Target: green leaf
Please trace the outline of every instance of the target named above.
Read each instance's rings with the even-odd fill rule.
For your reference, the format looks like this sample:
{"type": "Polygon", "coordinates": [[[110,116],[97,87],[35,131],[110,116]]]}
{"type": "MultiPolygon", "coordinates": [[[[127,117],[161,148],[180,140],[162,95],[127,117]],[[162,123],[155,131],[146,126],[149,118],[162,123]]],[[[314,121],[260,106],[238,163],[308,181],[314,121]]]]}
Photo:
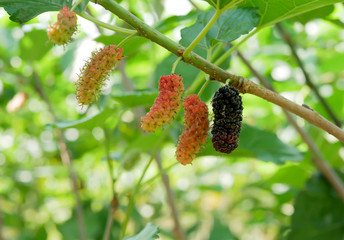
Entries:
{"type": "Polygon", "coordinates": [[[142,231],[137,234],[129,237],[124,238],[124,240],[152,240],[157,239],[159,238],[158,233],[159,233],[159,229],[158,227],[153,225],[152,223],[148,223],[142,231]]]}
{"type": "Polygon", "coordinates": [[[232,1],[234,0],[203,0],[207,2],[216,9],[217,7],[217,2],[219,6],[219,9],[221,9],[225,7],[226,5],[232,1]]]}
{"type": "Polygon", "coordinates": [[[74,121],[63,121],[50,124],[47,124],[46,127],[56,127],[62,129],[70,128],[85,129],[93,129],[93,128],[102,124],[105,123],[107,118],[114,114],[118,114],[118,110],[119,109],[115,108],[106,107],[105,109],[101,111],[97,114],[90,116],[74,121]]]}
{"type": "Polygon", "coordinates": [[[242,130],[239,137],[240,141],[239,144],[240,148],[247,150],[251,152],[259,159],[266,162],[272,162],[276,164],[282,164],[288,161],[299,161],[303,160],[304,156],[298,149],[294,147],[284,143],[273,133],[263,130],[244,124],[243,125],[242,130]]]}
{"type": "Polygon", "coordinates": [[[20,57],[24,60],[39,60],[49,51],[51,47],[52,46],[47,44],[47,35],[46,31],[42,30],[33,30],[30,32],[25,33],[25,37],[20,40],[20,50],[21,52],[20,57]]]}
{"type": "Polygon", "coordinates": [[[275,174],[267,181],[272,184],[277,183],[281,183],[286,184],[290,186],[298,188],[302,188],[302,187],[308,178],[309,176],[308,172],[303,168],[298,165],[288,166],[279,168],[275,174]]]}
{"type": "MultiPolygon", "coordinates": [[[[199,46],[206,48],[213,46],[220,41],[225,43],[230,42],[240,37],[241,35],[246,34],[256,27],[259,20],[259,16],[256,9],[252,8],[234,8],[236,9],[231,9],[224,12],[215,23],[203,39],[200,41],[199,46]]],[[[181,30],[181,39],[180,43],[184,46],[188,46],[199,33],[206,25],[214,14],[215,10],[214,9],[204,12],[199,15],[195,24],[189,27],[185,28],[181,30]]]]}
{"type": "Polygon", "coordinates": [[[215,217],[213,227],[210,233],[209,240],[217,240],[222,239],[231,240],[235,240],[239,239],[230,231],[228,224],[224,224],[219,218],[220,217],[215,217]]]}
{"type": "Polygon", "coordinates": [[[293,18],[290,20],[299,22],[305,24],[310,21],[317,18],[324,18],[331,14],[334,10],[334,6],[333,5],[329,5],[329,6],[322,7],[308,12],[304,13],[293,18]]]}
{"type": "Polygon", "coordinates": [[[342,0],[296,0],[292,1],[280,0],[257,0],[253,1],[245,1],[245,3],[240,5],[241,6],[258,8],[261,17],[259,21],[258,27],[262,28],[263,27],[279,22],[283,20],[288,19],[313,10],[330,5],[337,3],[342,2],[342,0]]]}
{"type": "Polygon", "coordinates": [[[154,99],[158,96],[158,92],[157,91],[143,90],[135,90],[137,91],[128,92],[124,92],[116,94],[111,95],[112,99],[113,99],[119,102],[129,108],[133,107],[142,106],[149,106],[153,104],[154,103],[154,99]]]}
{"type": "MultiPolygon", "coordinates": [[[[49,11],[58,11],[65,6],[72,7],[72,0],[0,0],[0,7],[4,7],[7,12],[10,16],[10,19],[15,22],[21,23],[21,24],[26,22],[37,16],[42,13],[49,11]]],[[[75,10],[75,12],[82,12],[90,0],[86,0],[79,4],[75,10]]]]}
{"type": "MultiPolygon", "coordinates": [[[[333,239],[344,239],[344,206],[342,201],[332,187],[321,175],[317,174],[308,180],[304,189],[298,195],[295,202],[295,211],[292,216],[291,225],[291,229],[286,238],[289,240],[301,240],[310,239],[314,240],[333,239]]],[[[344,179],[341,173],[337,172],[342,180],[344,179]]]]}

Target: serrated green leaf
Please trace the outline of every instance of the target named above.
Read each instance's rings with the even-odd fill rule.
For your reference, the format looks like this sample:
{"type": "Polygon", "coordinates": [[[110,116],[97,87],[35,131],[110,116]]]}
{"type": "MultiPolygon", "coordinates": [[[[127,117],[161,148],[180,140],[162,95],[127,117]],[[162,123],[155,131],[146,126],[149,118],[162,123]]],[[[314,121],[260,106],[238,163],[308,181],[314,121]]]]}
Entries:
{"type": "Polygon", "coordinates": [[[272,162],[278,164],[282,164],[288,161],[300,161],[304,158],[304,154],[302,153],[296,148],[290,145],[284,143],[273,133],[263,130],[244,124],[243,125],[242,130],[239,137],[240,141],[239,144],[240,148],[247,150],[251,152],[259,159],[266,162],[272,162]]]}
{"type": "Polygon", "coordinates": [[[157,91],[143,90],[137,90],[135,91],[129,92],[125,92],[111,95],[112,99],[113,99],[130,108],[132,107],[143,106],[149,106],[153,104],[154,103],[154,99],[158,96],[158,92],[157,91]]]}
{"type": "Polygon", "coordinates": [[[63,121],[50,124],[47,124],[46,127],[56,127],[62,129],[70,128],[85,129],[91,129],[104,123],[105,123],[108,118],[112,115],[116,113],[117,115],[119,110],[115,108],[106,107],[105,109],[101,111],[97,114],[74,121],[63,121]]]}
{"type": "MultiPolygon", "coordinates": [[[[298,195],[295,202],[295,210],[292,216],[291,225],[288,235],[285,239],[292,240],[301,240],[310,239],[314,240],[333,239],[344,239],[344,206],[342,201],[329,183],[321,175],[317,174],[308,180],[304,189],[298,195]]],[[[337,172],[341,179],[344,179],[343,174],[337,172]]]]}
{"type": "MultiPolygon", "coordinates": [[[[206,48],[213,46],[219,41],[225,43],[230,42],[251,31],[257,24],[259,20],[259,16],[256,9],[252,8],[235,8],[226,11],[222,14],[209,31],[204,38],[200,41],[199,46],[206,48]]],[[[208,11],[203,12],[199,15],[195,24],[189,27],[185,28],[181,30],[181,39],[180,43],[184,46],[188,46],[199,33],[206,25],[214,14],[215,10],[212,9],[208,11]]]]}
{"type": "Polygon", "coordinates": [[[158,233],[159,233],[159,229],[158,227],[153,225],[152,223],[148,223],[142,231],[135,235],[124,238],[124,240],[154,240],[158,238],[159,238],[158,233]]]}
{"type": "MultiPolygon", "coordinates": [[[[73,0],[0,0],[0,7],[4,7],[8,14],[9,14],[12,21],[17,22],[21,24],[26,22],[37,16],[42,13],[49,11],[58,11],[64,7],[62,6],[67,6],[71,9],[73,0]]],[[[90,0],[85,0],[76,7],[75,12],[82,12],[85,8],[89,1],[90,0]]]]}
{"type": "Polygon", "coordinates": [[[293,1],[277,0],[259,0],[251,1],[247,0],[239,6],[246,6],[258,8],[261,17],[258,24],[258,27],[264,27],[299,15],[316,9],[337,3],[342,2],[342,0],[297,0],[293,1]]]}

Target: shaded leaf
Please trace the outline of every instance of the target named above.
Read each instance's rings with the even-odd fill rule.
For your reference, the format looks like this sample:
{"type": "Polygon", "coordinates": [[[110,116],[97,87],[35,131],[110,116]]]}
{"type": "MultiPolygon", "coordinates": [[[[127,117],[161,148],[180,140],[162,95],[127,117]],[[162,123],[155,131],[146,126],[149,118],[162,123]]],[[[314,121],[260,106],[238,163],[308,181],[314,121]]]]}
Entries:
{"type": "Polygon", "coordinates": [[[205,1],[209,3],[209,4],[215,8],[217,8],[217,4],[219,5],[219,9],[221,9],[225,7],[226,5],[232,1],[234,0],[203,0],[205,1]]]}
{"type": "Polygon", "coordinates": [[[125,92],[111,95],[112,99],[113,99],[130,108],[132,107],[143,106],[151,106],[154,102],[155,98],[159,95],[157,91],[145,90],[137,90],[135,91],[129,92],[125,92]]]}
{"type": "MultiPolygon", "coordinates": [[[[298,195],[295,202],[295,211],[292,216],[291,225],[291,230],[285,239],[292,240],[301,240],[310,239],[314,240],[333,239],[344,239],[344,205],[338,195],[329,183],[318,173],[308,180],[304,189],[298,195]]],[[[343,174],[337,172],[340,176],[343,180],[343,174]]]]}
{"type": "Polygon", "coordinates": [[[107,107],[105,109],[101,111],[97,114],[90,116],[74,121],[63,121],[50,124],[47,124],[46,127],[56,127],[62,129],[68,128],[87,129],[91,129],[104,123],[105,123],[107,118],[116,113],[118,114],[118,109],[107,107]]]}
{"type": "Polygon", "coordinates": [[[242,130],[239,137],[240,138],[239,147],[251,152],[259,159],[263,161],[269,162],[273,162],[277,164],[282,164],[288,161],[300,161],[304,158],[304,154],[300,152],[297,148],[290,145],[284,143],[278,138],[276,134],[266,131],[244,124],[243,125],[242,130]]]}
{"type": "Polygon", "coordinates": [[[157,239],[159,238],[158,233],[159,233],[159,229],[158,227],[153,225],[152,223],[148,223],[142,231],[137,234],[129,237],[124,238],[124,240],[152,240],[157,239]]]}
{"type": "MultiPolygon", "coordinates": [[[[206,48],[213,46],[220,41],[225,43],[230,42],[240,37],[241,35],[246,34],[253,29],[258,24],[259,16],[256,9],[252,8],[235,8],[226,11],[222,14],[209,31],[204,38],[200,41],[199,46],[206,48]]],[[[206,25],[214,14],[216,10],[208,10],[210,11],[203,12],[199,15],[195,24],[189,27],[185,28],[181,30],[181,36],[182,38],[180,42],[183,46],[188,46],[206,25]]]]}
{"type": "MultiPolygon", "coordinates": [[[[37,16],[42,13],[49,11],[58,11],[65,6],[72,7],[72,0],[0,0],[0,7],[4,7],[7,12],[10,16],[10,19],[15,22],[21,23],[21,24],[26,22],[37,16]]],[[[75,12],[82,12],[90,0],[85,0],[76,7],[75,12]]]]}
{"type": "Polygon", "coordinates": [[[228,224],[223,224],[218,217],[215,217],[213,227],[210,233],[209,240],[215,240],[222,239],[231,240],[235,240],[239,239],[230,231],[228,224]]]}

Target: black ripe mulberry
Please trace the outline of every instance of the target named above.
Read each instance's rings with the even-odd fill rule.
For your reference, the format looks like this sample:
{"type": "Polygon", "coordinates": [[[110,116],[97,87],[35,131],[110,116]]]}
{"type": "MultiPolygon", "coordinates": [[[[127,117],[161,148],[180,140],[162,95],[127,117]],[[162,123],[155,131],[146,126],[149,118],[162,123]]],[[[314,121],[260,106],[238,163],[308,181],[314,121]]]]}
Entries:
{"type": "Polygon", "coordinates": [[[214,115],[214,120],[213,127],[211,132],[213,136],[212,141],[214,147],[216,151],[225,153],[229,154],[238,147],[239,135],[241,130],[242,114],[243,109],[242,104],[242,100],[238,90],[237,89],[227,85],[225,85],[218,90],[215,94],[212,100],[212,104],[214,115]]]}

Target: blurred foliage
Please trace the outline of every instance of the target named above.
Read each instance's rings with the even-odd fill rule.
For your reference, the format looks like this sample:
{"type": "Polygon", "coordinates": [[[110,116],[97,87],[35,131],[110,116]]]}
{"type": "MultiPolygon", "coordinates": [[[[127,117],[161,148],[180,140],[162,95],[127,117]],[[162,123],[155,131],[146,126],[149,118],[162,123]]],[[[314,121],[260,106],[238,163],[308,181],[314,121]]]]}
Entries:
{"type": "MultiPolygon", "coordinates": [[[[111,160],[116,181],[115,190],[119,197],[119,205],[115,214],[111,233],[112,239],[117,239],[128,203],[128,197],[149,159],[153,147],[158,143],[162,130],[149,134],[140,130],[140,117],[148,111],[158,93],[157,82],[161,75],[169,74],[176,58],[164,49],[143,38],[134,38],[123,46],[125,59],[111,75],[98,102],[90,106],[79,107],[76,101],[74,82],[80,69],[93,50],[105,44],[118,43],[125,37],[105,30],[85,21],[80,21],[78,34],[72,44],[64,47],[53,46],[46,37],[45,30],[56,18],[57,12],[44,13],[22,25],[12,22],[5,10],[0,8],[0,226],[0,233],[6,239],[79,239],[75,212],[75,200],[70,183],[68,170],[61,163],[55,129],[62,129],[77,176],[89,239],[102,239],[112,197],[111,180],[106,159],[111,160]],[[28,95],[16,111],[9,111],[5,108],[18,92],[28,95]],[[57,121],[38,91],[35,80],[39,79],[55,113],[57,121]]],[[[280,108],[256,96],[244,95],[244,125],[240,138],[239,148],[230,155],[219,154],[211,147],[211,138],[191,166],[175,165],[167,171],[177,204],[181,222],[188,239],[230,239],[271,240],[279,237],[287,239],[343,239],[343,206],[335,192],[322,177],[317,174],[306,145],[288,122],[280,108]]],[[[331,10],[327,5],[338,1],[321,1],[325,7],[317,9],[317,20],[305,13],[282,23],[297,45],[297,50],[311,77],[325,99],[341,120],[344,113],[344,58],[343,29],[331,19],[343,23],[344,6],[338,4],[331,10]]],[[[299,104],[306,104],[329,120],[328,114],[305,83],[302,73],[277,31],[271,26],[260,31],[241,46],[241,51],[257,70],[284,96],[299,104]]],[[[154,179],[141,187],[128,228],[129,239],[137,239],[144,234],[154,240],[159,225],[161,239],[174,239],[172,219],[164,187],[157,167],[153,164],[148,171],[144,180],[154,179]]],[[[122,0],[122,4],[160,31],[177,41],[184,37],[182,28],[194,26],[198,13],[184,0],[186,14],[179,15],[180,10],[166,9],[163,1],[156,1],[122,0]]],[[[309,132],[326,159],[339,173],[343,173],[344,148],[341,142],[301,119],[296,121],[309,132]]],[[[174,155],[179,134],[183,131],[183,120],[181,116],[175,118],[167,137],[161,144],[159,153],[164,169],[176,162],[174,155]]],[[[256,81],[251,73],[235,54],[220,67],[256,81]]],[[[181,62],[175,72],[183,76],[186,88],[191,86],[200,70],[181,62]]],[[[97,17],[127,26],[103,9],[90,3],[90,11],[97,17]]],[[[270,4],[278,16],[293,15],[294,8],[283,9],[269,1],[255,1],[261,15],[265,2],[270,4]]],[[[212,81],[201,96],[211,109],[210,99],[221,84],[212,81]]],[[[270,24],[270,12],[260,19],[260,25],[270,24]]],[[[203,1],[194,1],[202,9],[211,8],[203,1]]],[[[197,53],[207,58],[207,50],[198,47],[197,53]]]]}

